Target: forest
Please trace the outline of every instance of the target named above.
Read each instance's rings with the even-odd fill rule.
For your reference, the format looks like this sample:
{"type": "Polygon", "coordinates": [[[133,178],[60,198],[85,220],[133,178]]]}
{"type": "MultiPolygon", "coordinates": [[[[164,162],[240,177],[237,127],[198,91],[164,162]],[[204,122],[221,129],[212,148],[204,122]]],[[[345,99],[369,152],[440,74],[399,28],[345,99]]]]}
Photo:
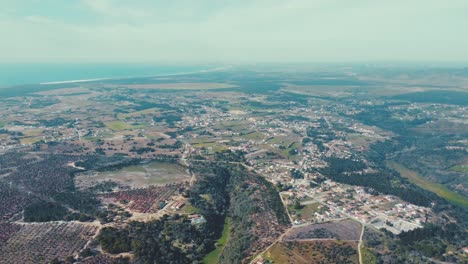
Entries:
{"type": "MultiPolygon", "coordinates": [[[[149,222],[132,222],[125,228],[105,228],[99,235],[97,239],[99,243],[106,252],[112,253],[133,252],[138,262],[145,263],[201,263],[203,257],[215,248],[215,241],[221,236],[226,216],[231,218],[230,239],[220,257],[221,263],[245,263],[257,252],[263,249],[281,233],[290,223],[274,186],[259,176],[248,171],[240,165],[199,162],[194,164],[192,169],[199,175],[196,184],[186,192],[190,203],[199,210],[200,214],[204,216],[207,222],[195,226],[189,221],[187,216],[181,215],[165,216],[160,219],[149,222]],[[258,243],[254,237],[263,238],[264,243],[258,243]]],[[[240,160],[242,156],[234,153],[225,159],[240,160]]]]}
{"type": "Polygon", "coordinates": [[[397,196],[408,202],[418,205],[425,206],[430,206],[431,202],[435,201],[442,202],[441,199],[432,193],[424,190],[412,184],[395,172],[389,170],[385,170],[367,174],[356,172],[366,167],[362,162],[355,161],[348,159],[344,159],[331,157],[327,159],[329,166],[319,170],[323,175],[335,181],[347,184],[361,186],[365,187],[380,193],[389,194],[397,196]]]}

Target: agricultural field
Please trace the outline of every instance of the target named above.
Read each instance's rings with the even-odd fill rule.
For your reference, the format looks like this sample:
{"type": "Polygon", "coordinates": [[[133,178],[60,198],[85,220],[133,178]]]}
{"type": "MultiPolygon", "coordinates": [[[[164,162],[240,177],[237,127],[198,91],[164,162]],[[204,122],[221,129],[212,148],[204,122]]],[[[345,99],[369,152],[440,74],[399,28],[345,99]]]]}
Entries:
{"type": "Polygon", "coordinates": [[[21,229],[21,225],[15,224],[14,223],[0,222],[0,248],[17,232],[21,229]]]}
{"type": "Polygon", "coordinates": [[[228,148],[229,147],[224,144],[216,142],[204,142],[202,143],[196,143],[192,145],[194,148],[207,150],[213,152],[220,152],[224,151],[228,149],[228,148]]]}
{"type": "Polygon", "coordinates": [[[142,77],[103,80],[74,84],[30,85],[0,90],[0,206],[0,263],[46,263],[56,258],[61,262],[78,262],[91,264],[121,262],[117,257],[129,257],[131,263],[249,263],[261,256],[276,263],[357,263],[357,246],[362,230],[361,223],[367,223],[361,249],[364,263],[422,263],[428,259],[443,263],[463,263],[465,251],[467,172],[466,100],[458,93],[448,93],[432,85],[466,90],[466,70],[449,70],[420,78],[433,70],[392,69],[386,74],[366,66],[333,71],[331,67],[319,72],[268,72],[240,69],[159,77],[142,77]],[[78,251],[87,248],[82,257],[78,251]]]}
{"type": "Polygon", "coordinates": [[[8,173],[3,172],[4,174],[0,182],[0,220],[6,220],[18,215],[27,206],[33,202],[37,202],[45,200],[54,195],[65,190],[73,184],[71,173],[75,170],[67,165],[77,157],[62,155],[27,155],[23,154],[7,155],[0,156],[0,160],[2,163],[2,169],[6,170],[8,173]]]}
{"type": "Polygon", "coordinates": [[[358,259],[357,242],[335,241],[318,241],[300,242],[294,241],[296,242],[279,242],[272,246],[263,256],[263,258],[272,262],[275,264],[298,264],[321,263],[344,263],[355,264],[359,263],[358,259]]]}
{"type": "Polygon", "coordinates": [[[5,184],[0,181],[0,200],[2,201],[0,204],[0,220],[7,220],[14,216],[22,211],[24,207],[30,204],[34,199],[34,197],[29,196],[12,186],[12,184],[5,184]]]}
{"type": "Polygon", "coordinates": [[[265,138],[265,134],[264,136],[261,132],[257,132],[253,131],[255,132],[251,132],[241,135],[241,137],[247,140],[259,140],[265,138]]]}
{"type": "Polygon", "coordinates": [[[145,115],[150,115],[154,114],[159,110],[161,110],[158,108],[149,108],[151,109],[140,110],[142,111],[137,111],[129,113],[120,113],[116,116],[120,120],[133,117],[137,117],[145,115]]]}
{"type": "Polygon", "coordinates": [[[21,144],[23,144],[27,145],[36,143],[42,140],[42,138],[38,137],[25,137],[20,139],[21,144]]]}
{"type": "Polygon", "coordinates": [[[183,190],[185,186],[184,184],[170,184],[162,186],[151,186],[147,188],[141,188],[133,189],[125,191],[118,191],[109,193],[102,195],[103,198],[108,199],[115,203],[118,203],[129,209],[131,211],[141,213],[154,213],[158,211],[164,207],[167,203],[166,202],[170,200],[173,195],[179,194],[179,191],[183,190]]]}
{"type": "Polygon", "coordinates": [[[129,124],[125,122],[121,121],[111,121],[105,123],[106,127],[114,131],[128,130],[133,129],[137,129],[144,128],[145,126],[141,124],[135,125],[129,124]]]}
{"type": "Polygon", "coordinates": [[[44,130],[42,129],[27,129],[23,132],[26,137],[36,137],[41,136],[44,132],[44,130]]]}
{"type": "Polygon", "coordinates": [[[113,171],[107,171],[97,172],[78,174],[75,179],[78,186],[86,186],[94,182],[101,182],[110,180],[120,184],[132,186],[136,188],[143,188],[152,185],[162,185],[180,182],[187,181],[190,177],[185,168],[179,165],[174,163],[160,162],[156,161],[145,164],[142,164],[125,167],[121,169],[113,171]]]}
{"type": "Polygon", "coordinates": [[[95,234],[98,228],[89,224],[61,223],[47,223],[45,224],[29,224],[22,226],[20,230],[10,237],[0,249],[1,262],[6,264],[27,263],[47,263],[56,258],[61,259],[76,255],[95,234]]]}
{"type": "Polygon", "coordinates": [[[286,235],[284,239],[287,241],[310,240],[317,239],[335,239],[349,241],[355,241],[359,240],[361,229],[361,224],[353,220],[346,220],[337,221],[322,223],[309,225],[302,227],[295,228],[289,231],[286,235]]]}

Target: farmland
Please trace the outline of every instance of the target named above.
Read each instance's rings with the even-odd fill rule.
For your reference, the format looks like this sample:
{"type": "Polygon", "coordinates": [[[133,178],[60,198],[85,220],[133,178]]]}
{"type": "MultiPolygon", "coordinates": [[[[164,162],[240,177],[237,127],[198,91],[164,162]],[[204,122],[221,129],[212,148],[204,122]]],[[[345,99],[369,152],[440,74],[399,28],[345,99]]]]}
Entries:
{"type": "Polygon", "coordinates": [[[153,185],[161,185],[189,180],[189,176],[184,168],[179,165],[173,163],[159,162],[152,162],[150,163],[130,166],[114,171],[106,171],[80,174],[76,178],[77,185],[87,185],[91,182],[101,182],[109,180],[122,184],[141,188],[153,185]]]}
{"type": "Polygon", "coordinates": [[[143,125],[135,125],[129,124],[125,122],[121,121],[109,121],[111,122],[106,122],[105,125],[110,129],[114,131],[118,131],[125,130],[142,128],[145,126],[143,125]]]}
{"type": "Polygon", "coordinates": [[[92,264],[117,262],[154,263],[254,263],[263,257],[276,263],[357,263],[357,245],[360,241],[364,261],[371,263],[423,263],[427,261],[455,263],[465,261],[466,206],[465,195],[468,191],[466,168],[467,161],[466,104],[457,105],[458,100],[435,98],[441,93],[424,93],[430,100],[419,101],[415,95],[394,97],[407,92],[439,90],[434,84],[448,90],[466,90],[466,70],[449,69],[436,73],[432,70],[393,69],[384,73],[381,68],[345,66],[338,70],[328,67],[319,72],[246,70],[234,66],[234,70],[155,77],[138,77],[84,82],[75,84],[31,85],[1,90],[0,99],[0,253],[15,263],[79,262],[92,264]],[[364,238],[359,239],[365,225],[364,238]]]}
{"type": "Polygon", "coordinates": [[[2,257],[2,263],[47,263],[56,258],[61,259],[78,254],[87,242],[95,233],[97,229],[93,225],[88,225],[69,223],[64,224],[58,223],[48,223],[46,224],[31,224],[22,226],[14,235],[10,237],[0,249],[0,254],[2,257]]]}
{"type": "Polygon", "coordinates": [[[355,241],[359,240],[361,226],[358,222],[351,220],[341,220],[343,221],[330,222],[310,225],[303,227],[299,227],[292,230],[286,235],[285,240],[290,241],[304,240],[317,239],[334,239],[351,241],[355,241]]]}
{"type": "Polygon", "coordinates": [[[133,189],[126,191],[121,191],[113,192],[103,195],[103,197],[124,205],[126,207],[131,211],[141,213],[152,213],[156,212],[164,207],[173,195],[175,195],[178,191],[183,189],[184,185],[182,184],[169,184],[162,186],[151,186],[147,188],[139,188],[133,189]]]}
{"type": "Polygon", "coordinates": [[[264,254],[264,258],[271,261],[276,264],[284,264],[289,263],[294,264],[323,263],[358,263],[357,248],[357,242],[333,241],[314,241],[312,242],[281,242],[277,243],[264,254]]]}

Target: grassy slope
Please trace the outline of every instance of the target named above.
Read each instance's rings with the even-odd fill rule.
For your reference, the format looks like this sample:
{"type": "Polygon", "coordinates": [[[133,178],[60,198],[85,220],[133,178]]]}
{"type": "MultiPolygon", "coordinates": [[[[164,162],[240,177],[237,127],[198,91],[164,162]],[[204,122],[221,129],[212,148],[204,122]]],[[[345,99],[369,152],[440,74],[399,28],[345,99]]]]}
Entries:
{"type": "Polygon", "coordinates": [[[226,218],[221,238],[217,241],[216,245],[217,245],[216,249],[211,252],[207,255],[205,257],[202,262],[205,264],[216,264],[229,238],[230,221],[229,218],[226,218]]]}
{"type": "Polygon", "coordinates": [[[464,165],[458,165],[451,167],[450,170],[458,172],[467,173],[468,173],[468,166],[464,165]]]}
{"type": "Polygon", "coordinates": [[[452,202],[465,207],[468,207],[468,199],[461,195],[450,190],[446,187],[444,185],[431,182],[421,176],[416,172],[409,169],[397,163],[392,161],[388,161],[387,164],[388,166],[397,171],[404,177],[408,178],[411,182],[422,188],[432,192],[445,199],[452,202]]]}
{"type": "Polygon", "coordinates": [[[364,247],[361,250],[361,251],[363,255],[362,260],[363,260],[363,264],[376,264],[377,262],[376,256],[368,249],[364,247]]]}

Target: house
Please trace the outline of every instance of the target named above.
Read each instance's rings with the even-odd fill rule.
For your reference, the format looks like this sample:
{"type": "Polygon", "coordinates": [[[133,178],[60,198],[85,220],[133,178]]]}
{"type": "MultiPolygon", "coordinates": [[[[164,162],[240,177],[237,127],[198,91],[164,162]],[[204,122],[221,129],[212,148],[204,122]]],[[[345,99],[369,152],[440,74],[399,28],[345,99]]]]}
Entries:
{"type": "Polygon", "coordinates": [[[206,221],[206,220],[202,215],[196,214],[192,214],[194,215],[190,215],[187,217],[191,220],[191,224],[195,225],[205,223],[206,221]]]}
{"type": "Polygon", "coordinates": [[[173,208],[171,209],[178,210],[186,204],[183,202],[177,202],[170,207],[173,208]]]}

